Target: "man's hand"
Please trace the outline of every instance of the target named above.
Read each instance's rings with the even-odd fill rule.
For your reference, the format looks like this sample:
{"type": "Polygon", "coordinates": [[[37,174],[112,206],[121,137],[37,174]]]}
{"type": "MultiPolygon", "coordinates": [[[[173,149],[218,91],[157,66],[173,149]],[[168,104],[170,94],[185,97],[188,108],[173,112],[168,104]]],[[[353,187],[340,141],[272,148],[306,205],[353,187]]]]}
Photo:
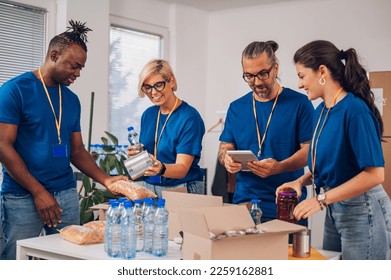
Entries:
{"type": "Polygon", "coordinates": [[[251,172],[263,178],[266,178],[272,175],[279,174],[280,172],[279,166],[279,162],[274,159],[271,158],[267,158],[260,161],[256,161],[248,162],[247,165],[251,172]]]}
{"type": "Polygon", "coordinates": [[[39,213],[41,218],[45,224],[49,227],[56,227],[57,223],[61,223],[62,221],[61,214],[62,210],[56,200],[50,193],[45,190],[34,196],[34,202],[38,212],[39,213]]]}

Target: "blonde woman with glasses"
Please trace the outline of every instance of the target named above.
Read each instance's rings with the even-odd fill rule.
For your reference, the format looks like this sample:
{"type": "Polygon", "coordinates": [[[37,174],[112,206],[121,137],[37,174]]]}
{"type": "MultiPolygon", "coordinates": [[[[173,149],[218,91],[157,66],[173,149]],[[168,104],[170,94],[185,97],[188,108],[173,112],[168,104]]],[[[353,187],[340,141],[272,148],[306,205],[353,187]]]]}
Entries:
{"type": "MultiPolygon", "coordinates": [[[[186,187],[189,193],[193,193],[204,194],[205,190],[202,171],[199,165],[202,147],[202,141],[205,131],[204,123],[200,115],[196,109],[180,98],[174,93],[177,89],[177,83],[172,69],[168,61],[160,59],[153,59],[145,65],[140,74],[138,89],[140,97],[148,97],[153,104],[143,114],[141,120],[140,141],[148,152],[155,163],[144,172],[144,186],[153,191],[160,197],[163,190],[175,188],[186,187]]],[[[128,152],[129,155],[134,155],[138,153],[138,150],[130,146],[128,152]]]]}

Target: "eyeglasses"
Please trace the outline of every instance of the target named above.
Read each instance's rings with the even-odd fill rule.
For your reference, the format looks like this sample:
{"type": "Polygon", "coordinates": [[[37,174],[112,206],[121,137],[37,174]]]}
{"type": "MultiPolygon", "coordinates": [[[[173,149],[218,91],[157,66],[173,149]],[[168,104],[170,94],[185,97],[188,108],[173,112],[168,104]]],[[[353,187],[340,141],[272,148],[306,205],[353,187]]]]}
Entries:
{"type": "Polygon", "coordinates": [[[144,93],[149,94],[151,94],[154,88],[157,92],[160,92],[164,90],[165,86],[168,81],[169,80],[164,80],[166,81],[161,81],[157,82],[153,85],[145,84],[142,85],[141,89],[144,93]]]}
{"type": "Polygon", "coordinates": [[[250,73],[244,73],[242,77],[247,83],[251,83],[255,81],[255,77],[262,81],[269,79],[270,75],[270,71],[271,73],[273,66],[274,68],[274,64],[267,70],[263,70],[254,75],[250,73]]]}

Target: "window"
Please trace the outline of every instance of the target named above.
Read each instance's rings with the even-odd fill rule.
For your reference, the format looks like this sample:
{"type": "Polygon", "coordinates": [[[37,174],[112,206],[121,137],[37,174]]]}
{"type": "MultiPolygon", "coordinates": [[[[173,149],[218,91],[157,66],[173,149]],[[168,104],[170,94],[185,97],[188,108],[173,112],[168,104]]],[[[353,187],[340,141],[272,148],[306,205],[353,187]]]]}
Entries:
{"type": "Polygon", "coordinates": [[[25,72],[38,68],[43,62],[45,54],[45,22],[46,10],[44,9],[15,3],[7,1],[0,1],[0,36],[1,40],[0,49],[0,86],[9,79],[25,72]]]}
{"type": "Polygon", "coordinates": [[[140,130],[140,121],[142,113],[152,104],[147,97],[143,98],[138,97],[138,84],[139,74],[146,62],[153,58],[162,58],[162,36],[158,35],[134,30],[115,25],[112,25],[110,31],[110,83],[109,88],[110,94],[109,98],[110,102],[109,115],[109,131],[119,138],[119,144],[127,144],[127,127],[132,125],[138,133],[140,130]]]}

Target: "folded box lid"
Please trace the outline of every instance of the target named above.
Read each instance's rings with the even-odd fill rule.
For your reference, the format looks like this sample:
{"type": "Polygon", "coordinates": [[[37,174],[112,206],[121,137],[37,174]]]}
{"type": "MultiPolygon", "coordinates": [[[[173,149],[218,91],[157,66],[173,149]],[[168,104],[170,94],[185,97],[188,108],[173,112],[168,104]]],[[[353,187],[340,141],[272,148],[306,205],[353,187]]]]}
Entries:
{"type": "Polygon", "coordinates": [[[254,223],[250,215],[246,206],[242,205],[234,205],[232,206],[206,207],[199,208],[183,209],[178,213],[184,232],[188,232],[206,239],[210,239],[209,232],[211,232],[217,235],[223,234],[226,230],[241,230],[249,228],[254,228],[254,223]]]}
{"type": "Polygon", "coordinates": [[[276,219],[257,225],[257,228],[266,233],[292,233],[306,230],[306,227],[299,225],[276,219]]]}
{"type": "Polygon", "coordinates": [[[162,195],[166,200],[166,207],[169,212],[177,212],[182,209],[185,208],[208,207],[211,206],[219,206],[223,205],[223,200],[221,196],[202,195],[198,194],[192,194],[180,192],[166,191],[162,191],[162,195]]]}

